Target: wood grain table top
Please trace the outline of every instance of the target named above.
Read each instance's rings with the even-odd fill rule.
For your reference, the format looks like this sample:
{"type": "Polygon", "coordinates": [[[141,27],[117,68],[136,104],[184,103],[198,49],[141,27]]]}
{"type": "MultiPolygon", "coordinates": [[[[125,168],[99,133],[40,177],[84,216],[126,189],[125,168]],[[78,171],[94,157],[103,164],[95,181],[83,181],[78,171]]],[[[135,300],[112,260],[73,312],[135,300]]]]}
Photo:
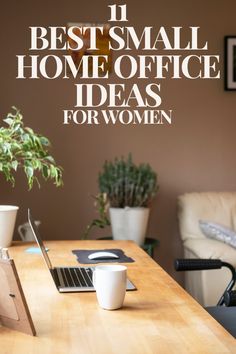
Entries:
{"type": "Polygon", "coordinates": [[[108,311],[101,309],[98,305],[95,293],[71,293],[61,294],[57,290],[41,255],[26,253],[25,250],[33,244],[18,242],[9,248],[10,256],[14,259],[35,327],[38,336],[34,337],[2,327],[0,327],[0,354],[122,354],[143,354],[147,353],[166,354],[176,353],[181,354],[213,354],[236,353],[236,340],[222,327],[189,295],[152,259],[140,248],[131,241],[99,241],[95,240],[81,241],[48,241],[44,243],[49,249],[49,255],[53,266],[78,266],[75,256],[70,251],[74,249],[91,249],[120,248],[124,250],[127,255],[133,258],[136,262],[126,264],[128,268],[128,276],[139,290],[127,292],[123,308],[115,311],[108,311]]]}

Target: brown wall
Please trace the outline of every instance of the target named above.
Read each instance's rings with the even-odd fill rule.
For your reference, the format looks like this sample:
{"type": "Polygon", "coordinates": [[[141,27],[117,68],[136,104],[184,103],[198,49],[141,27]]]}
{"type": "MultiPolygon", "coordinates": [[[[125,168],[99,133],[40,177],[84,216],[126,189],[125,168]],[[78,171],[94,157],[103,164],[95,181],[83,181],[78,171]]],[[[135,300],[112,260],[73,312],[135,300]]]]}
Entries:
{"type": "MultiPolygon", "coordinates": [[[[62,126],[62,109],[73,109],[75,98],[74,80],[16,80],[16,54],[25,54],[30,45],[28,26],[61,26],[69,22],[106,22],[108,17],[107,5],[111,1],[81,1],[69,0],[65,2],[52,0],[36,2],[16,1],[4,3],[1,13],[1,103],[0,112],[3,118],[13,104],[22,110],[26,123],[37,131],[49,137],[53,145],[53,153],[58,161],[64,168],[64,188],[57,189],[49,183],[43,184],[40,190],[36,187],[28,193],[25,180],[20,172],[17,181],[16,186],[13,190],[1,177],[1,203],[12,203],[20,206],[17,225],[26,221],[26,211],[28,206],[32,207],[33,214],[42,221],[41,229],[44,239],[74,239],[79,238],[86,225],[95,215],[91,194],[97,194],[97,175],[105,159],[112,159],[116,156],[126,155],[131,151],[136,162],[149,162],[158,173],[160,188],[158,195],[153,205],[148,235],[160,239],[160,246],[156,253],[157,260],[169,273],[173,274],[172,262],[174,258],[183,254],[179,238],[176,214],[176,197],[184,192],[216,190],[235,190],[236,178],[235,150],[236,144],[235,134],[236,124],[235,115],[236,105],[234,92],[225,92],[223,88],[223,39],[225,35],[236,35],[235,13],[236,9],[236,1],[199,1],[149,0],[143,1],[131,0],[127,1],[130,24],[140,29],[145,26],[201,26],[201,39],[209,40],[209,53],[221,55],[222,80],[168,80],[162,83],[162,96],[165,109],[174,108],[173,125],[153,126],[136,125],[124,126],[101,125],[97,126],[62,126]]],[[[92,237],[109,234],[109,230],[91,233],[92,237]]],[[[111,82],[115,82],[115,78],[111,77],[111,82]]]]}

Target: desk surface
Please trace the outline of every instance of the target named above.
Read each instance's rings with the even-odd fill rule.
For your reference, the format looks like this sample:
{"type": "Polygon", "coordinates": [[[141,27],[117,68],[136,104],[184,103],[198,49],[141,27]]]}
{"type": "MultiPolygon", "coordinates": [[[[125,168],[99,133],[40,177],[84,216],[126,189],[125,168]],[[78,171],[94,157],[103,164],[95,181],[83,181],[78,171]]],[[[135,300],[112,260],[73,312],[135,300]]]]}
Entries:
{"type": "Polygon", "coordinates": [[[49,273],[40,254],[32,254],[24,253],[29,244],[19,243],[9,249],[10,255],[14,258],[37,333],[37,337],[32,337],[0,326],[0,354],[15,354],[75,354],[129,354],[143,354],[148,353],[169,354],[173,353],[200,354],[213,353],[211,354],[236,353],[235,339],[229,334],[159,266],[141,249],[130,241],[52,241],[44,243],[50,248],[50,256],[53,266],[74,265],[78,264],[71,252],[72,249],[121,248],[137,262],[127,264],[129,278],[137,285],[138,291],[127,292],[123,309],[113,311],[106,311],[98,307],[95,293],[73,293],[61,294],[57,291],[49,273]]]}

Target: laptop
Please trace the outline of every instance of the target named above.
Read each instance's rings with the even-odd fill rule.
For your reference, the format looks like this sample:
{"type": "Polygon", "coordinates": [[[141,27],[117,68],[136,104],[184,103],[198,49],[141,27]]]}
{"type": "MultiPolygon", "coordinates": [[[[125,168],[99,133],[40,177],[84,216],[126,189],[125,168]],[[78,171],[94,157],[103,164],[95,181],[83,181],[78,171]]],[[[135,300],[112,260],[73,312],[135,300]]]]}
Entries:
{"type": "MultiPolygon", "coordinates": [[[[53,267],[41,237],[39,233],[38,228],[35,223],[29,208],[28,210],[28,221],[35,239],[40,249],[41,249],[42,255],[49,270],[53,280],[59,292],[63,293],[70,292],[82,292],[95,291],[92,281],[93,273],[95,267],[53,267]]],[[[136,288],[132,282],[127,278],[127,285],[126,290],[135,290],[136,288]]]]}

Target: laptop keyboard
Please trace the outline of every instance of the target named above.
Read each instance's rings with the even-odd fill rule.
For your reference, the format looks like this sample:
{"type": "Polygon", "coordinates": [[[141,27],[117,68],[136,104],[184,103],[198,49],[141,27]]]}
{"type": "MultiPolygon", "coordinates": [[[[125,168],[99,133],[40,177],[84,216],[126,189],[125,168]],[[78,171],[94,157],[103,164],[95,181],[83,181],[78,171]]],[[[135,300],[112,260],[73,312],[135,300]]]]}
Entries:
{"type": "Polygon", "coordinates": [[[55,268],[55,269],[59,283],[62,287],[93,287],[92,279],[92,275],[93,271],[92,268],[88,268],[68,267],[63,268],[59,267],[61,268],[55,268]]]}

